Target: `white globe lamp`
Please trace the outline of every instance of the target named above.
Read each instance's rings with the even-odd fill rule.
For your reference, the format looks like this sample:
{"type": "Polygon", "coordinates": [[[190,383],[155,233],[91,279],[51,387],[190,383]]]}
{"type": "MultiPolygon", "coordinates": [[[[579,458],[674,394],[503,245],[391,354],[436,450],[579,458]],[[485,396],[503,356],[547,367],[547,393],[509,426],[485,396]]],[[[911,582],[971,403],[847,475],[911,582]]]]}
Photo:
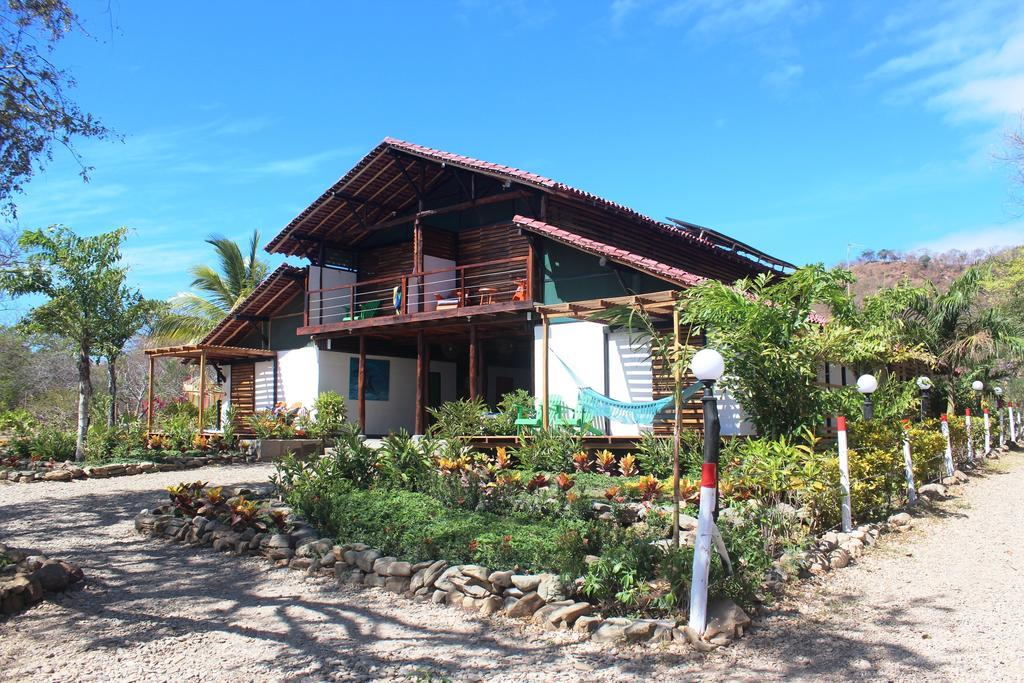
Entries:
{"type": "Polygon", "coordinates": [[[857,391],[868,396],[876,391],[878,387],[878,381],[872,374],[864,374],[858,378],[856,385],[857,387],[857,391]]]}
{"type": "Polygon", "coordinates": [[[698,380],[705,381],[716,381],[720,379],[724,372],[724,360],[722,356],[717,350],[706,348],[697,352],[693,357],[690,364],[692,372],[698,380]]]}

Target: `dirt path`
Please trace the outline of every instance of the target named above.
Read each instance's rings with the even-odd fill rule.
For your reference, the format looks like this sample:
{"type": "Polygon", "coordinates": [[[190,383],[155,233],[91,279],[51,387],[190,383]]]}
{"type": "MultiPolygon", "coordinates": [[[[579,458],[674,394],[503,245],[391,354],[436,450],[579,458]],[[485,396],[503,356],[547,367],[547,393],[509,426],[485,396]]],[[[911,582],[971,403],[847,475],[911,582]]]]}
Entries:
{"type": "MultiPolygon", "coordinates": [[[[1020,643],[1024,642],[1024,594],[1020,591],[1024,530],[1024,457],[1012,454],[967,486],[965,496],[945,505],[943,514],[918,522],[915,531],[895,541],[891,536],[858,564],[804,590],[805,597],[779,606],[741,643],[705,658],[687,651],[662,652],[652,648],[615,653],[565,634],[542,633],[440,607],[412,603],[378,591],[336,588],[325,580],[306,581],[295,572],[269,569],[262,560],[237,558],[145,540],[135,534],[131,519],[140,508],[152,506],[163,488],[184,478],[180,472],[61,484],[0,485],[0,541],[39,549],[81,564],[89,579],[84,587],[0,624],[0,679],[43,681],[369,680],[450,677],[461,680],[747,680],[815,678],[885,680],[1019,680],[1024,674],[1020,643]]],[[[186,476],[228,485],[265,482],[270,469],[263,466],[205,467],[186,476]]]]}

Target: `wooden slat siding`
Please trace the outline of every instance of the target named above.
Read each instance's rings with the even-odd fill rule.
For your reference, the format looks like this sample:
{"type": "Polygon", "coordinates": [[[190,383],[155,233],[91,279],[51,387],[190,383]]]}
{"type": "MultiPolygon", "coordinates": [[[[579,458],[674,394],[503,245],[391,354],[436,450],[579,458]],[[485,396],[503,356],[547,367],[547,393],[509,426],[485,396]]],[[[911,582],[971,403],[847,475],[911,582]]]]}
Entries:
{"type": "Polygon", "coordinates": [[[358,280],[362,281],[380,278],[405,275],[413,271],[412,243],[410,242],[360,250],[359,255],[358,280]]]}
{"type": "Polygon", "coordinates": [[[731,282],[757,272],[752,265],[732,260],[727,254],[709,251],[698,245],[689,243],[685,236],[675,237],[659,232],[654,228],[645,228],[632,221],[601,209],[570,202],[562,198],[548,197],[546,221],[585,237],[681,268],[694,274],[727,282],[731,282]]]}
{"type": "Polygon", "coordinates": [[[455,233],[444,230],[423,227],[423,246],[425,255],[457,261],[458,259],[458,239],[455,233]]]}
{"type": "MultiPolygon", "coordinates": [[[[488,225],[469,229],[459,233],[459,264],[467,264],[482,263],[516,257],[527,257],[529,250],[529,242],[509,223],[488,225]]],[[[527,275],[524,264],[497,264],[467,270],[466,274],[474,285],[471,289],[484,285],[496,286],[503,292],[508,289],[514,290],[513,280],[526,279],[527,275]],[[487,277],[494,273],[494,282],[487,277]],[[507,273],[513,269],[516,273],[507,273]]]]}
{"type": "MultiPolygon", "coordinates": [[[[652,357],[652,393],[655,400],[672,395],[674,388],[674,379],[671,369],[659,357],[652,357]]],[[[701,400],[704,392],[698,392],[692,399],[681,406],[681,416],[683,429],[703,431],[703,410],[701,400]]],[[[653,425],[655,434],[660,435],[669,435],[673,434],[674,416],[674,407],[670,406],[656,415],[653,425]]],[[[689,341],[692,346],[703,347],[705,343],[704,335],[694,335],[689,341]]],[[[688,386],[697,380],[688,368],[683,377],[683,387],[688,386]]],[[[681,341],[685,342],[687,331],[685,327],[681,329],[681,341]]]]}
{"type": "Polygon", "coordinates": [[[240,431],[248,430],[248,419],[255,413],[255,365],[251,363],[240,363],[231,365],[230,390],[230,403],[235,409],[235,420],[236,428],[240,431]]]}

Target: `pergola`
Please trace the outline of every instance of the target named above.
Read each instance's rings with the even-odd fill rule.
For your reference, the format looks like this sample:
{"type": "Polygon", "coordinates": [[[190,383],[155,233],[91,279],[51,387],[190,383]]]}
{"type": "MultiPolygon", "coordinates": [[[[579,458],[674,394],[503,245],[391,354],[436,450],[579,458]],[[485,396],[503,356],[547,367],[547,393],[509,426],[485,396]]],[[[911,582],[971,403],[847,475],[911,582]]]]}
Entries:
{"type": "MultiPolygon", "coordinates": [[[[680,346],[680,327],[678,311],[675,304],[680,293],[679,290],[668,290],[649,294],[615,297],[535,307],[542,321],[542,422],[545,429],[549,428],[549,327],[551,318],[594,319],[603,311],[624,306],[640,310],[649,315],[672,315],[673,322],[674,345],[678,353],[680,346]]],[[[675,367],[674,372],[675,395],[678,399],[681,381],[680,367],[675,367]]],[[[680,419],[678,400],[675,403],[675,418],[677,425],[680,419]]]]}
{"type": "Polygon", "coordinates": [[[154,377],[155,362],[157,358],[179,358],[185,363],[193,363],[199,365],[199,434],[202,435],[204,431],[203,414],[205,409],[206,385],[206,367],[207,361],[229,362],[243,360],[276,360],[277,354],[272,350],[204,344],[189,344],[153,348],[144,350],[149,359],[149,373],[147,395],[147,432],[152,434],[153,428],[154,377]]]}

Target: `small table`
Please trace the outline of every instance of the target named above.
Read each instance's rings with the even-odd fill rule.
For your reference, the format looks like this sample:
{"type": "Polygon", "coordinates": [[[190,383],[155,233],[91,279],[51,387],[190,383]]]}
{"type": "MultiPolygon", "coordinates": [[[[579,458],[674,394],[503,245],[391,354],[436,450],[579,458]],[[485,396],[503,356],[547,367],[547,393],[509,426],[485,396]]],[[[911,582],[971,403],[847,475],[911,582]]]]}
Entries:
{"type": "Polygon", "coordinates": [[[478,288],[479,302],[481,305],[488,304],[493,304],[495,295],[498,293],[498,289],[494,287],[485,287],[487,286],[478,288]]]}

